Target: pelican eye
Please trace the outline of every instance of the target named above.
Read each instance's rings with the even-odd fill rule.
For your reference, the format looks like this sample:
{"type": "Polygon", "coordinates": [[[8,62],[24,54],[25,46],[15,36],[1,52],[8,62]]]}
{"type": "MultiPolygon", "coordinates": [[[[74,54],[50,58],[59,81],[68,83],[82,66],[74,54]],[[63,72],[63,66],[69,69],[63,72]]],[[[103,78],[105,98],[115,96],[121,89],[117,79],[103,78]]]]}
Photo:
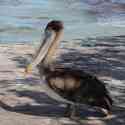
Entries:
{"type": "Polygon", "coordinates": [[[47,38],[51,37],[52,33],[50,30],[46,30],[45,33],[47,38]]]}

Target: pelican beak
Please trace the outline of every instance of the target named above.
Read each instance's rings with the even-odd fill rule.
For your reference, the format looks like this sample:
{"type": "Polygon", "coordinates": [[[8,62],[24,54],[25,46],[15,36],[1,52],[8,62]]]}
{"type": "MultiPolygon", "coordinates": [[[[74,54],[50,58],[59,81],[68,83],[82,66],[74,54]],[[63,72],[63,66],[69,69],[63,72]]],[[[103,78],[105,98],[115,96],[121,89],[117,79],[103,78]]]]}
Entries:
{"type": "Polygon", "coordinates": [[[27,66],[25,70],[25,74],[27,74],[31,73],[32,69],[36,66],[43,60],[47,53],[55,37],[55,33],[51,30],[46,30],[45,32],[45,36],[42,42],[42,44],[41,44],[39,49],[36,53],[35,57],[34,57],[32,62],[27,66]]]}
{"type": "Polygon", "coordinates": [[[25,69],[25,73],[24,71],[25,75],[26,75],[32,72],[32,64],[29,64],[25,69]]]}

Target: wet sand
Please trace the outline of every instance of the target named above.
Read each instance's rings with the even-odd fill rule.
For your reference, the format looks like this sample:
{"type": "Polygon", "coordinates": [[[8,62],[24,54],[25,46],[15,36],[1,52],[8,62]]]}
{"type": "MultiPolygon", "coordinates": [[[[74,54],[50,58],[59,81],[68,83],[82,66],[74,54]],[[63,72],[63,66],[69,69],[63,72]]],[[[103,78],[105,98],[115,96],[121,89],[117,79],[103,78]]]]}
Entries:
{"type": "Polygon", "coordinates": [[[93,109],[85,109],[83,106],[81,112],[81,117],[76,119],[72,119],[64,117],[65,105],[58,102],[52,99],[47,96],[45,90],[42,88],[42,84],[37,69],[34,69],[31,75],[24,76],[23,72],[25,67],[28,63],[28,59],[30,59],[35,51],[35,47],[29,44],[15,44],[17,45],[11,44],[12,45],[6,44],[0,44],[0,62],[1,60],[0,67],[0,125],[50,125],[107,125],[125,125],[125,100],[124,96],[125,92],[125,48],[124,37],[115,37],[111,39],[100,39],[92,46],[87,45],[83,47],[80,47],[78,42],[74,45],[69,44],[67,48],[67,43],[64,42],[62,48],[60,47],[58,55],[61,54],[61,57],[63,57],[63,60],[57,60],[67,66],[72,68],[72,66],[75,68],[81,68],[88,72],[93,74],[93,73],[106,83],[109,90],[110,91],[114,101],[114,104],[112,110],[113,114],[107,118],[101,117],[103,115],[93,109]]]}

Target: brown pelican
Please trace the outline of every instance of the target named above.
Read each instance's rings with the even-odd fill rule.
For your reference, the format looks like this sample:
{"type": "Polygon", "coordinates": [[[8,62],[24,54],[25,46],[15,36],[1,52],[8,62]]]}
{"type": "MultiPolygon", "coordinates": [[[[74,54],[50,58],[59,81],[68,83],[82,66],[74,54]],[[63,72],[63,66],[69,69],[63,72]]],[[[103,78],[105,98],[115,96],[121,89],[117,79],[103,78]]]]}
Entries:
{"type": "Polygon", "coordinates": [[[96,78],[96,77],[89,74],[83,71],[75,70],[76,69],[61,68],[57,70],[57,69],[52,67],[51,65],[55,60],[54,55],[58,47],[63,34],[63,28],[64,30],[63,23],[60,21],[53,21],[49,22],[45,29],[45,37],[31,64],[27,66],[26,71],[27,72],[32,69],[30,68],[35,66],[39,65],[38,68],[40,72],[40,76],[44,77],[46,84],[47,88],[47,92],[49,92],[49,95],[56,99],[68,104],[67,109],[67,113],[71,116],[75,114],[76,110],[76,108],[75,108],[77,104],[87,104],[93,106],[99,107],[107,110],[107,114],[106,115],[110,113],[111,110],[112,100],[107,89],[106,90],[105,84],[96,78]]]}

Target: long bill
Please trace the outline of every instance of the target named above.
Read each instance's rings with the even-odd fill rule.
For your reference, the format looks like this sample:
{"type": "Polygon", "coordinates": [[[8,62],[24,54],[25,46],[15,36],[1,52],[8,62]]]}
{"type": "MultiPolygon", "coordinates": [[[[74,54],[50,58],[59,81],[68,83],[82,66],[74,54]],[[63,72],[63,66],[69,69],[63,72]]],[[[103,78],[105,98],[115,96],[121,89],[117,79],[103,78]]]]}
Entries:
{"type": "Polygon", "coordinates": [[[37,66],[45,57],[46,56],[48,51],[54,40],[56,35],[52,30],[46,30],[45,32],[45,36],[41,45],[34,58],[32,62],[33,63],[31,63],[26,67],[25,72],[26,73],[27,73],[31,72],[33,67],[37,66]]]}

